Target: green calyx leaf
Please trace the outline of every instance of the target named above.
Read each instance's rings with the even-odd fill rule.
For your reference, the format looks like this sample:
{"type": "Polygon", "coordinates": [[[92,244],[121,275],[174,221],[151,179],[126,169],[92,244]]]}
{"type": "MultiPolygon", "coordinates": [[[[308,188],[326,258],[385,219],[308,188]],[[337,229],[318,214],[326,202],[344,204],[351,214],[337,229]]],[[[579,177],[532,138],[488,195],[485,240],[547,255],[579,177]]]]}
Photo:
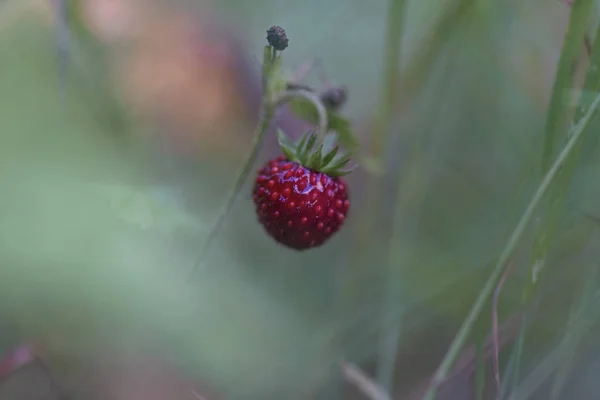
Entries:
{"type": "Polygon", "coordinates": [[[354,167],[350,168],[346,168],[352,158],[352,154],[348,153],[340,153],[340,149],[338,145],[328,150],[324,150],[326,146],[321,142],[314,151],[319,136],[313,131],[309,131],[303,134],[295,144],[282,130],[278,129],[277,136],[280,147],[286,158],[290,161],[297,162],[312,170],[323,172],[331,176],[340,176],[345,175],[353,171],[354,167]]]}
{"type": "Polygon", "coordinates": [[[317,135],[313,132],[307,132],[308,139],[304,141],[305,143],[303,147],[298,147],[298,157],[300,162],[304,165],[308,165],[310,155],[315,143],[317,139],[317,135]]]}
{"type": "Polygon", "coordinates": [[[335,146],[333,149],[324,156],[322,162],[322,166],[323,168],[328,166],[329,163],[333,160],[337,153],[339,149],[339,146],[335,146]]]}
{"type": "Polygon", "coordinates": [[[342,168],[346,167],[351,160],[351,155],[347,154],[341,154],[333,159],[329,164],[321,169],[321,171],[329,175],[334,176],[339,176],[346,175],[351,172],[356,168],[354,167],[346,169],[342,168]]]}
{"type": "Polygon", "coordinates": [[[309,157],[308,162],[306,166],[311,169],[316,170],[320,170],[322,164],[323,156],[322,158],[322,153],[323,145],[320,145],[318,149],[313,153],[309,157]]]}
{"type": "Polygon", "coordinates": [[[309,136],[310,132],[305,132],[300,138],[298,142],[297,147],[298,151],[302,151],[302,149],[304,149],[306,142],[309,136]]]}
{"type": "Polygon", "coordinates": [[[277,136],[279,145],[282,151],[288,160],[293,161],[298,161],[296,150],[296,146],[293,142],[281,129],[277,129],[277,136]]]}

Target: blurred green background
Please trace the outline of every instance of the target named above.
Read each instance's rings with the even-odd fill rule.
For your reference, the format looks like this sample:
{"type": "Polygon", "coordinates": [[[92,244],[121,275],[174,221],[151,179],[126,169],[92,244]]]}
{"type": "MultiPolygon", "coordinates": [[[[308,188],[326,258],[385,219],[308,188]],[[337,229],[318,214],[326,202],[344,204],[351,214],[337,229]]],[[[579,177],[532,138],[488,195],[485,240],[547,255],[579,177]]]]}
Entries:
{"type": "MultiPolygon", "coordinates": [[[[248,182],[209,253],[190,282],[188,277],[199,250],[248,150],[259,104],[259,63],[266,29],[276,23],[286,28],[291,46],[283,52],[284,66],[290,71],[315,58],[322,60],[327,77],[350,88],[345,113],[354,123],[365,152],[369,149],[380,98],[388,5],[386,1],[336,0],[221,0],[214,5],[203,2],[70,2],[68,16],[71,33],[68,59],[61,58],[58,48],[60,22],[46,1],[4,0],[0,7],[0,110],[0,302],[0,349],[7,349],[22,340],[38,340],[58,370],[124,352],[156,354],[233,399],[333,398],[339,360],[344,356],[374,374],[380,329],[400,323],[393,398],[414,398],[431,376],[486,279],[539,182],[546,113],[569,15],[569,6],[558,1],[407,0],[397,95],[384,161],[390,172],[376,216],[366,204],[373,177],[362,166],[348,178],[353,201],[351,215],[342,231],[323,247],[298,254],[275,244],[256,221],[248,182]],[[389,247],[389,264],[365,256],[374,242],[385,240],[389,247]],[[364,223],[381,220],[381,232],[365,241],[364,223]],[[352,312],[338,313],[338,299],[349,300],[352,312]],[[382,304],[382,293],[390,287],[392,306],[382,304]],[[343,294],[345,279],[359,282],[343,294]]],[[[529,327],[522,376],[535,369],[561,338],[573,302],[598,262],[598,155],[591,144],[586,147],[549,257],[544,262],[544,283],[529,327]]],[[[513,256],[516,266],[503,288],[499,306],[500,322],[519,315],[523,284],[527,282],[533,229],[513,256]]],[[[562,398],[593,399],[594,386],[579,379],[566,388],[562,398]]],[[[444,398],[473,398],[472,377],[459,382],[444,398]]],[[[277,122],[297,134],[301,127],[288,112],[277,122]]],[[[272,133],[261,153],[261,161],[277,154],[272,133]]],[[[489,334],[491,306],[484,313],[480,328],[489,334]]],[[[583,54],[573,71],[580,82],[586,62],[583,54]]],[[[594,355],[599,343],[590,339],[580,350],[594,355]]],[[[542,380],[528,396],[544,397],[542,380]]],[[[574,370],[597,369],[582,358],[574,370]]],[[[317,73],[306,81],[320,87],[317,73]]],[[[595,311],[584,316],[594,326],[595,311]]],[[[489,394],[493,385],[488,357],[489,394]]],[[[502,352],[502,368],[509,355],[502,352]]]]}

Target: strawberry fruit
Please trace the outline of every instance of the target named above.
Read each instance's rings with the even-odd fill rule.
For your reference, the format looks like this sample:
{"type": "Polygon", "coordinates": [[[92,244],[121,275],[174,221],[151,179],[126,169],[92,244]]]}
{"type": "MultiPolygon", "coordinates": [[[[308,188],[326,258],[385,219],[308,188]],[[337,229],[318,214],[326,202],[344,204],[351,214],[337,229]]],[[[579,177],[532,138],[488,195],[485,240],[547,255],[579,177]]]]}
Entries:
{"type": "Polygon", "coordinates": [[[297,144],[292,143],[280,130],[278,134],[279,143],[284,155],[267,162],[258,172],[253,191],[253,197],[259,220],[271,237],[281,244],[296,250],[304,250],[322,245],[336,232],[340,229],[348,214],[350,204],[347,186],[341,176],[351,172],[344,168],[350,160],[350,156],[338,154],[337,146],[323,156],[323,145],[318,146],[317,150],[313,152],[318,136],[313,132],[309,132],[302,136],[297,144]]]}

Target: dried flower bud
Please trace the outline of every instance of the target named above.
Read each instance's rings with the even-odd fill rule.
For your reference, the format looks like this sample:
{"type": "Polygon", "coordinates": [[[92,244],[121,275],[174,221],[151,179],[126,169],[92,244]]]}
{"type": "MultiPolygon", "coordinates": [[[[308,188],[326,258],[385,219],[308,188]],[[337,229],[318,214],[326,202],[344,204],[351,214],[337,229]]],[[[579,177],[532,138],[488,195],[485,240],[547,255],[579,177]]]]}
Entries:
{"type": "Polygon", "coordinates": [[[330,88],[322,93],[321,93],[320,97],[325,106],[330,109],[335,110],[341,107],[346,103],[347,99],[347,89],[343,86],[336,86],[330,88]]]}
{"type": "Polygon", "coordinates": [[[276,50],[281,51],[288,47],[288,43],[289,41],[287,37],[284,29],[279,26],[273,26],[267,30],[267,40],[269,44],[276,50]]]}

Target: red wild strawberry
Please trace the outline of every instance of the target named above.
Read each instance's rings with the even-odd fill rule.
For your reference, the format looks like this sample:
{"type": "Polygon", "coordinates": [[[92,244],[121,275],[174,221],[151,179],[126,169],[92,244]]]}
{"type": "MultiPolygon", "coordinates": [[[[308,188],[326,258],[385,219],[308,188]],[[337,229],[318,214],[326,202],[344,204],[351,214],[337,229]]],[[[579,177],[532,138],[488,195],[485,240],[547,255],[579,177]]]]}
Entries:
{"type": "Polygon", "coordinates": [[[278,134],[279,143],[285,155],[267,162],[259,171],[254,185],[253,196],[259,220],[270,236],[283,245],[298,250],[304,250],[322,245],[341,227],[348,213],[350,204],[347,187],[341,176],[351,171],[342,169],[350,160],[350,156],[342,155],[336,156],[339,147],[334,148],[323,157],[323,144],[316,151],[312,151],[318,136],[313,133],[306,133],[296,146],[279,130],[278,134]]]}

